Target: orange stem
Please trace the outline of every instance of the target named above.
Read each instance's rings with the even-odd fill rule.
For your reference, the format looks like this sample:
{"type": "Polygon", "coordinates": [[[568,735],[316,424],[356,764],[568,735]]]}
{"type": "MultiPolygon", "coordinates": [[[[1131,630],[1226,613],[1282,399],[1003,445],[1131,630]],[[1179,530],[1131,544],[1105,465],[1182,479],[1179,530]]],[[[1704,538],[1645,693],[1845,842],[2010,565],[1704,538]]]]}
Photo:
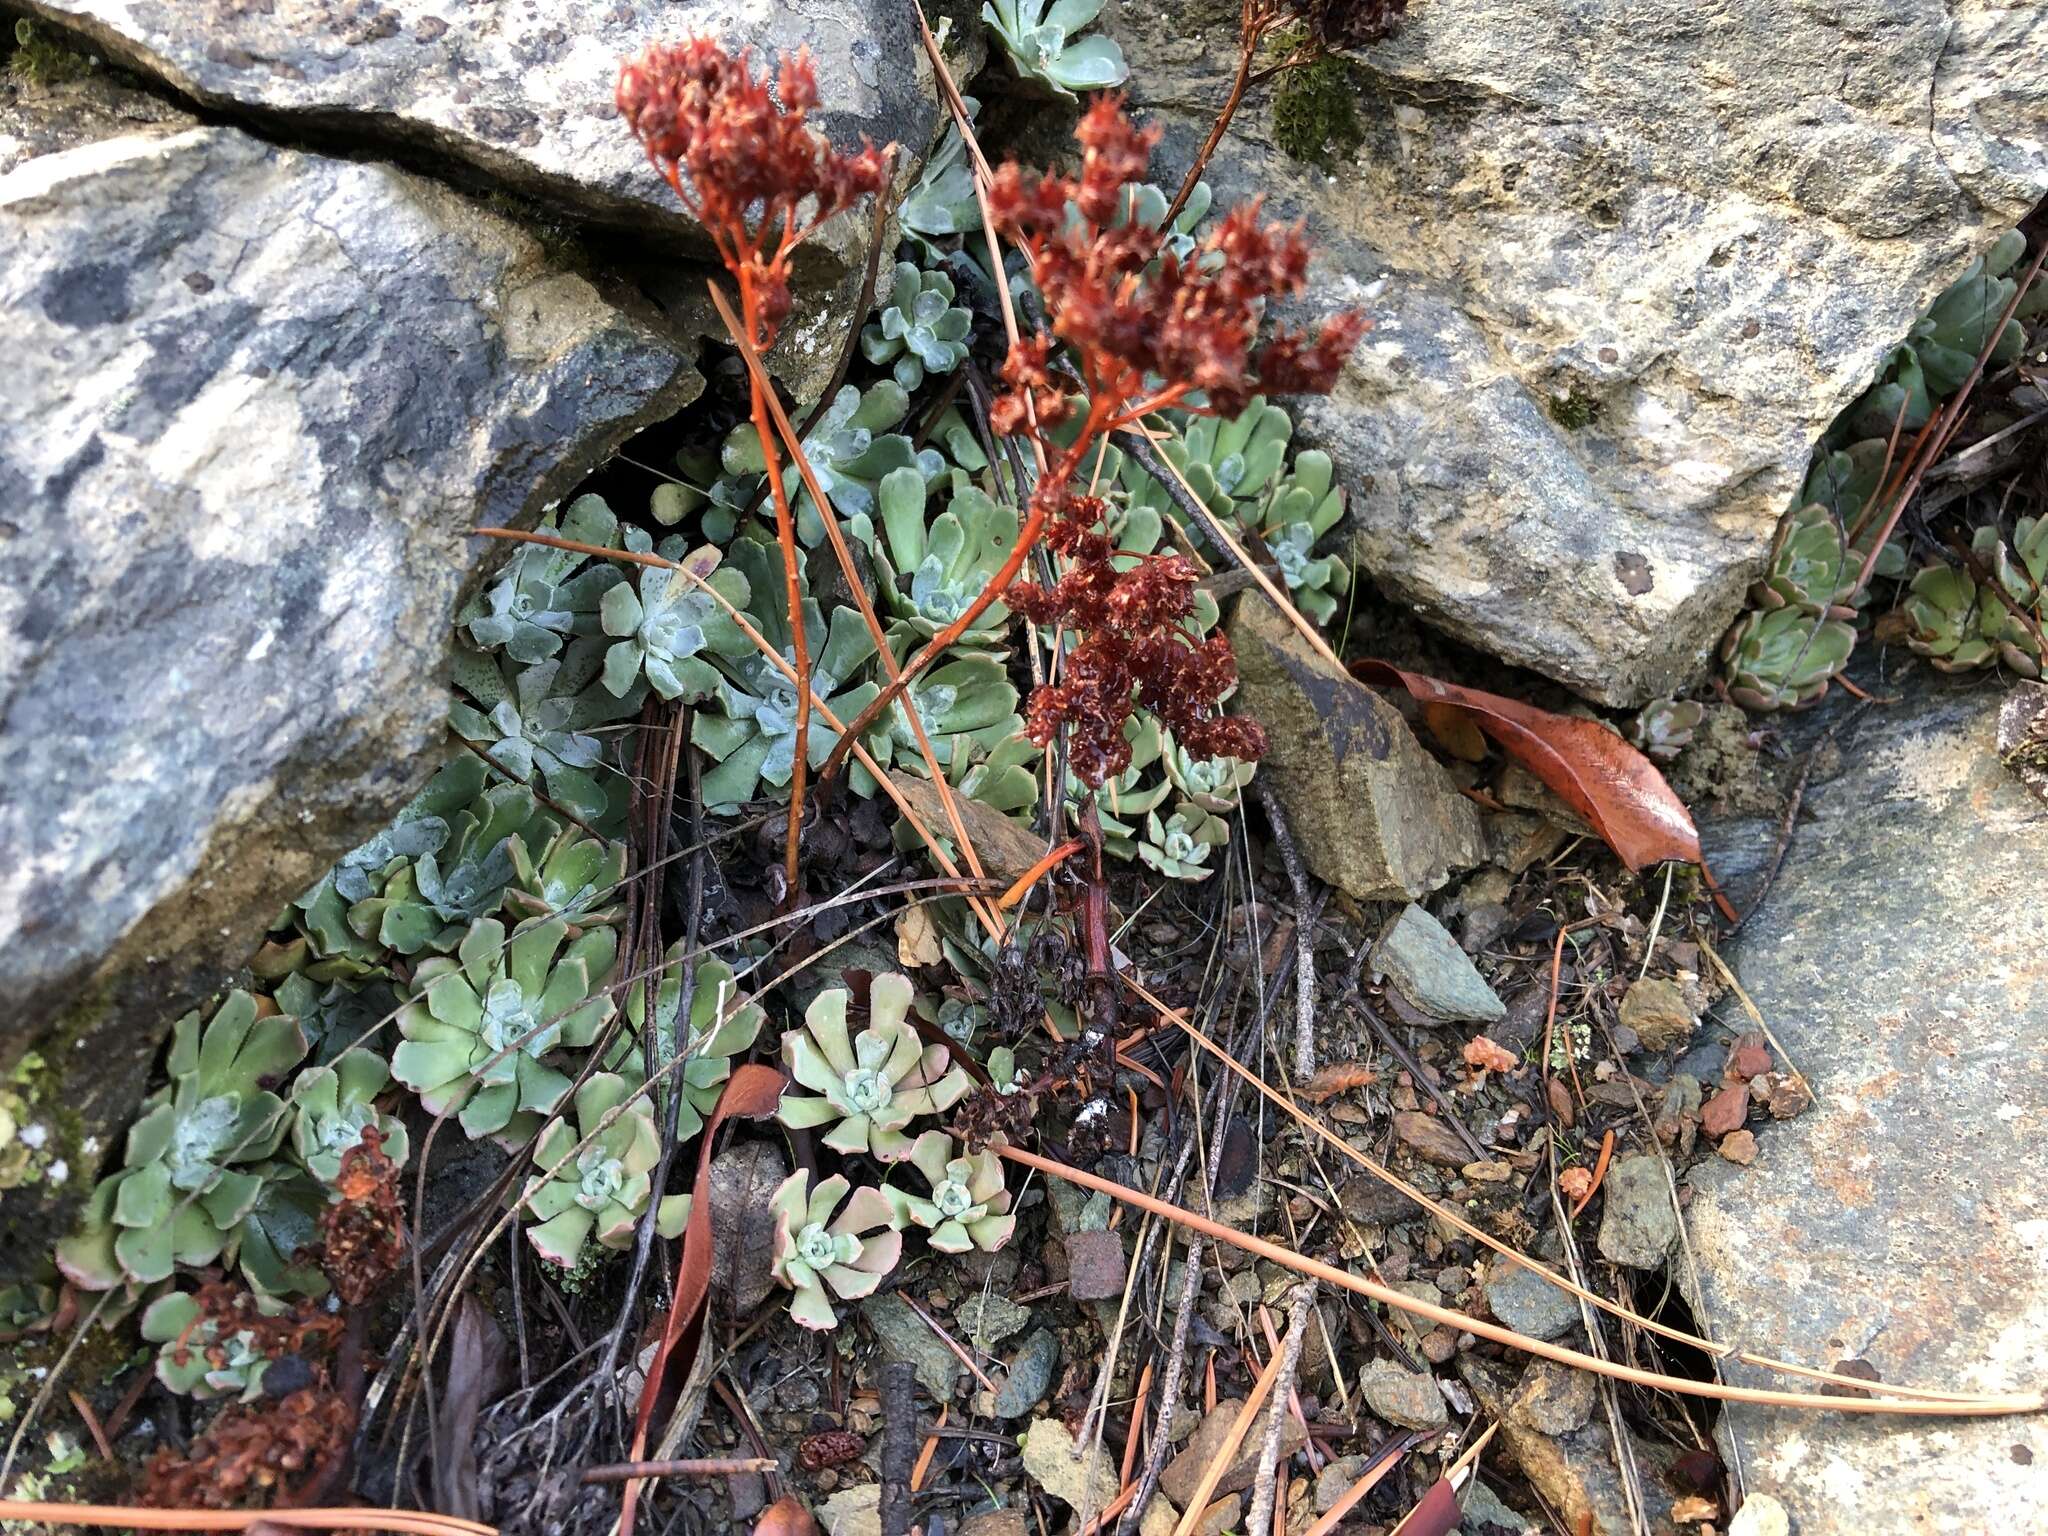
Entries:
{"type": "Polygon", "coordinates": [[[0,1500],[0,1520],[78,1525],[121,1526],[144,1530],[197,1531],[241,1531],[260,1524],[315,1530],[368,1530],[430,1536],[498,1536],[496,1527],[448,1516],[364,1507],[332,1507],[255,1510],[188,1510],[34,1501],[0,1500]]]}
{"type": "Polygon", "coordinates": [[[1085,845],[1079,839],[1072,839],[1050,850],[998,898],[998,907],[1005,910],[1019,903],[1037,881],[1074,854],[1081,851],[1085,845]]]}
{"type": "MultiPolygon", "coordinates": [[[[801,907],[799,847],[807,776],[812,674],[804,618],[796,532],[781,473],[762,382],[756,376],[751,381],[752,420],[758,435],[774,506],[777,537],[783,559],[786,597],[797,678],[795,736],[784,868],[785,880],[784,907],[801,907]]],[[[742,282],[742,304],[751,304],[747,286],[742,282]]]]}
{"type": "Polygon", "coordinates": [[[1585,1193],[1574,1203],[1571,1214],[1575,1218],[1583,1211],[1599,1188],[1608,1169],[1615,1144],[1615,1133],[1610,1129],[1604,1133],[1590,1183],[1585,1193]]]}

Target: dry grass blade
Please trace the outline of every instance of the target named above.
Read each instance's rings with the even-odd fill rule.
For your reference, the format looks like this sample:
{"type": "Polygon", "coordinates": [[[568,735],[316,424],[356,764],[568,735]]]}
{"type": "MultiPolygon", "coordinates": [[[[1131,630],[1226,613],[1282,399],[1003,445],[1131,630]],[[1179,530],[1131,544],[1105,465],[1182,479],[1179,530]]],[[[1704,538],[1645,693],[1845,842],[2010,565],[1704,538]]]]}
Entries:
{"type": "Polygon", "coordinates": [[[340,1507],[236,1511],[172,1510],[125,1506],[0,1500],[0,1521],[36,1522],[41,1524],[127,1527],[139,1530],[201,1531],[240,1531],[259,1524],[311,1530],[360,1530],[407,1533],[417,1536],[498,1536],[495,1526],[433,1514],[360,1507],[340,1507]]]}
{"type": "Polygon", "coordinates": [[[1188,1536],[1207,1509],[1217,1484],[1238,1458],[1239,1448],[1280,1374],[1284,1359],[1284,1352],[1276,1350],[1271,1353],[1252,1390],[1236,1417],[1228,1434],[1219,1446],[1189,1499],[1173,1536],[1188,1536]]]}
{"type": "MultiPolygon", "coordinates": [[[[846,582],[892,685],[902,673],[855,563],[832,502],[816,476],[797,433],[772,386],[757,350],[750,343],[740,320],[715,282],[707,282],[711,300],[750,372],[757,399],[765,400],[765,408],[815,505],[846,582]]],[[[956,804],[956,798],[933,749],[913,696],[907,692],[901,707],[909,723],[951,831],[972,875],[979,880],[985,873],[956,804]]],[[[968,901],[999,940],[1004,933],[999,914],[971,896],[968,901]]],[[[799,728],[799,738],[807,742],[807,735],[799,728]]]]}
{"type": "Polygon", "coordinates": [[[1994,1417],[2040,1412],[2048,1402],[2039,1392],[1978,1396],[1960,1395],[1928,1396],[1856,1398],[1725,1385],[1682,1378],[1601,1360],[1413,1297],[1223,1224],[1130,1187],[1013,1147],[1000,1147],[997,1155],[1013,1163],[1112,1197],[1287,1268],[1453,1330],[1460,1330],[1575,1368],[1679,1395],[1826,1411],[1929,1417],[1994,1417]]]}

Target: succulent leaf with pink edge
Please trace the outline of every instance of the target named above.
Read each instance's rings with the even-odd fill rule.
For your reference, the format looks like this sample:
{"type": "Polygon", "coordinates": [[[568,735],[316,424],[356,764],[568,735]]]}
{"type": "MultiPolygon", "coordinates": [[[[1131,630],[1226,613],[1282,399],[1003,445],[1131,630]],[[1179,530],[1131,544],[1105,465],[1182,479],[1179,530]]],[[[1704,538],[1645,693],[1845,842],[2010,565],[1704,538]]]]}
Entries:
{"type": "MultiPolygon", "coordinates": [[[[593,1236],[601,1247],[616,1249],[627,1247],[652,1195],[651,1176],[660,1158],[660,1139],[648,1099],[636,1100],[607,1126],[604,1118],[626,1101],[631,1088],[625,1077],[600,1072],[587,1079],[576,1092],[574,1121],[560,1117],[547,1123],[533,1154],[542,1174],[527,1181],[524,1205],[537,1222],[526,1233],[539,1255],[567,1269],[574,1269],[593,1236]]],[[[665,1237],[679,1234],[688,1219],[689,1195],[661,1199],[656,1228],[665,1237]]]]}
{"type": "Polygon", "coordinates": [[[910,1223],[927,1230],[930,1247],[942,1253],[961,1253],[976,1248],[988,1253],[1000,1249],[1012,1236],[1016,1222],[1000,1159],[990,1150],[956,1156],[956,1143],[944,1131],[932,1130],[917,1137],[909,1157],[932,1191],[928,1199],[891,1185],[883,1188],[900,1224],[910,1223]]]}
{"type": "Polygon", "coordinates": [[[913,995],[909,979],[889,972],[874,979],[869,995],[869,1023],[856,1035],[850,1034],[846,1016],[850,995],[843,987],[820,992],[807,1010],[803,1028],[783,1035],[782,1058],[793,1081],[820,1096],[785,1093],[776,1112],[781,1123],[792,1130],[831,1126],[822,1138],[824,1145],[843,1154],[866,1152],[887,1163],[909,1156],[912,1142],[902,1129],[916,1117],[940,1114],[964,1098],[972,1086],[964,1069],[950,1064],[950,1053],[943,1044],[925,1045],[909,1019],[913,995]]]}
{"type": "Polygon", "coordinates": [[[823,1330],[836,1326],[837,1318],[826,1290],[843,1301],[870,1295],[900,1258],[902,1241],[890,1202],[879,1189],[864,1185],[854,1190],[844,1175],[835,1175],[810,1188],[808,1172],[799,1169],[779,1186],[770,1204],[776,1216],[772,1276],[796,1293],[789,1307],[791,1317],[806,1327],[823,1330]]]}

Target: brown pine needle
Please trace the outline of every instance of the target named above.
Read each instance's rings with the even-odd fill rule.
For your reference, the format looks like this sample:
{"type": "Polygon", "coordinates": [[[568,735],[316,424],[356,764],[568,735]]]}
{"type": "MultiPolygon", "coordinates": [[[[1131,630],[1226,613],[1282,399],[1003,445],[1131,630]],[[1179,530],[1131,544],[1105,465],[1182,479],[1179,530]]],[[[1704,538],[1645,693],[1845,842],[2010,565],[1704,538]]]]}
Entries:
{"type": "Polygon", "coordinates": [[[36,1522],[45,1524],[126,1527],[142,1530],[191,1531],[241,1531],[260,1524],[312,1530],[366,1530],[428,1536],[497,1536],[497,1527],[444,1515],[363,1507],[339,1507],[250,1510],[182,1510],[0,1499],[0,1521],[36,1522]]]}
{"type": "Polygon", "coordinates": [[[1218,1447],[1183,1511],[1173,1536],[1188,1536],[1207,1509],[1217,1484],[1237,1459],[1240,1446],[1272,1388],[1282,1366],[1283,1352],[1276,1350],[1271,1353],[1250,1394],[1241,1407],[1226,1437],[1218,1447]]]}
{"type": "Polygon", "coordinates": [[[1839,1412],[1931,1417],[1990,1417],[2039,1412],[2048,1404],[2039,1392],[1979,1396],[1854,1398],[1824,1394],[1796,1393],[1691,1380],[1612,1362],[1520,1334],[1509,1328],[1418,1299],[1234,1228],[1142,1191],[1008,1145],[995,1149],[1003,1159],[1119,1200],[1290,1269],[1453,1330],[1461,1330],[1568,1366],[1678,1395],[1839,1412]]]}

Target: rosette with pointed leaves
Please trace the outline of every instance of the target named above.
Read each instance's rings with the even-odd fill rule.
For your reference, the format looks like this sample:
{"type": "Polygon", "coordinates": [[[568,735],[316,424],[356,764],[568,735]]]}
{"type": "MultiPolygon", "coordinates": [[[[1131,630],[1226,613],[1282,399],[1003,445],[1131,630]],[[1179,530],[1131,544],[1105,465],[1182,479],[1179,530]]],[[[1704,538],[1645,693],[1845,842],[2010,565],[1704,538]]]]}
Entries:
{"type": "MultiPolygon", "coordinates": [[[[542,545],[519,544],[489,587],[456,618],[478,648],[503,651],[515,664],[532,665],[556,655],[570,636],[595,634],[601,598],[623,578],[615,566],[602,561],[586,565],[586,555],[542,545]]],[[[585,494],[559,513],[551,513],[538,525],[538,531],[571,541],[608,548],[619,547],[619,523],[601,497],[585,494]]]]}
{"type": "MultiPolygon", "coordinates": [[[[796,747],[796,690],[792,681],[755,649],[745,657],[721,661],[717,703],[695,712],[691,739],[717,763],[701,781],[705,805],[715,811],[727,811],[752,798],[762,783],[785,791],[793,772],[796,747]]],[[[854,607],[836,606],[828,629],[816,600],[806,593],[800,603],[812,662],[812,688],[842,722],[862,709],[878,691],[873,681],[856,682],[875,654],[874,642],[854,607]]],[[[794,649],[783,575],[773,551],[758,540],[742,537],[728,552],[729,561],[747,576],[753,593],[748,616],[761,636],[793,665],[794,649]]],[[[822,762],[838,738],[814,709],[809,729],[808,759],[813,768],[822,762]]],[[[863,773],[851,781],[858,793],[873,793],[873,782],[863,773]]]]}
{"type": "MultiPolygon", "coordinates": [[[[915,468],[929,480],[945,470],[944,457],[935,449],[917,450],[908,436],[890,430],[903,422],[909,407],[907,391],[893,379],[881,379],[861,390],[850,384],[842,387],[821,419],[802,440],[806,459],[841,520],[875,515],[877,487],[884,476],[897,468],[915,468]]],[[[748,487],[756,485],[765,468],[758,434],[750,422],[734,429],[725,442],[721,456],[726,472],[748,487]]],[[[793,461],[784,469],[784,483],[795,513],[799,537],[809,547],[824,539],[823,523],[793,461]]]]}
{"type": "MultiPolygon", "coordinates": [[[[649,1101],[644,1097],[626,1104],[633,1085],[619,1074],[602,1072],[591,1075],[576,1091],[573,1118],[555,1118],[542,1130],[533,1158],[541,1173],[527,1181],[522,1206],[535,1220],[525,1234],[539,1255],[567,1270],[576,1267],[591,1239],[607,1250],[627,1247],[652,1195],[652,1175],[660,1160],[661,1142],[649,1101]],[[604,1120],[615,1110],[621,1111],[608,1125],[604,1120]]],[[[662,1197],[655,1229],[666,1238],[680,1234],[689,1217],[689,1194],[662,1197]]]]}
{"type": "Polygon", "coordinates": [[[1746,709],[1762,712],[1801,709],[1819,701],[1852,654],[1857,636],[1852,625],[1838,618],[1813,616],[1801,608],[1789,607],[1748,612],[1726,635],[1721,650],[1729,698],[1746,709]]]}
{"type": "Polygon", "coordinates": [[[908,392],[920,388],[928,373],[950,373],[968,356],[973,317],[969,309],[955,304],[956,289],[952,278],[943,271],[925,271],[913,262],[898,262],[888,287],[875,306],[879,318],[863,327],[860,340],[861,353],[871,364],[890,365],[894,381],[908,392]]]}
{"type": "MultiPolygon", "coordinates": [[[[682,1009],[684,941],[679,940],[666,952],[666,965],[654,987],[653,1060],[657,1068],[674,1057],[680,1045],[688,1048],[681,1067],[682,1101],[674,1114],[678,1141],[694,1137],[717,1105],[734,1060],[752,1048],[765,1021],[765,1011],[739,991],[730,966],[716,959],[702,959],[695,966],[687,1035],[679,1041],[677,1026],[682,1009]]],[[[635,981],[626,991],[626,1012],[633,1034],[616,1048],[607,1064],[614,1070],[637,1076],[645,1071],[647,1027],[647,984],[635,981]]],[[[665,1075],[657,1084],[655,1103],[666,1104],[665,1075]]]]}
{"type": "Polygon", "coordinates": [[[272,991],[277,1007],[297,1019],[309,1041],[312,1065],[327,1065],[393,1013],[401,1000],[388,981],[372,981],[359,984],[337,981],[323,986],[296,970],[279,981],[272,991]]]}
{"type": "Polygon", "coordinates": [[[1181,749],[1169,731],[1162,736],[1161,762],[1169,783],[1188,800],[1212,813],[1222,814],[1235,810],[1240,802],[1243,790],[1257,774],[1257,764],[1228,757],[1194,758],[1181,749]]]}
{"type": "Polygon", "coordinates": [[[927,1231],[930,1246],[941,1253],[959,1253],[975,1249],[993,1253],[1008,1243],[1016,1225],[1000,1159],[990,1149],[970,1154],[959,1151],[950,1135],[935,1129],[918,1136],[907,1160],[921,1174],[931,1193],[924,1197],[893,1185],[882,1186],[899,1228],[911,1223],[927,1231]]]}
{"type": "Polygon", "coordinates": [[[601,616],[604,633],[616,639],[605,655],[603,686],[618,698],[631,696],[641,676],[663,699],[701,701],[717,687],[718,675],[703,653],[739,656],[751,647],[743,632],[705,587],[712,588],[736,608],[745,608],[751,593],[745,575],[719,568],[720,552],[708,546],[683,555],[679,541],[664,541],[660,554],[685,566],[684,570],[639,566],[636,584],[624,581],[605,594],[601,616]]]}
{"type": "Polygon", "coordinates": [[[636,686],[620,698],[595,679],[605,652],[601,638],[585,637],[573,641],[558,654],[532,665],[496,664],[477,652],[458,652],[452,667],[453,679],[478,705],[455,699],[448,710],[451,728],[507,776],[523,784],[538,784],[549,800],[574,817],[590,823],[602,823],[623,799],[622,775],[607,760],[598,728],[637,715],[644,692],[636,686]]]}
{"type": "MultiPolygon", "coordinates": [[[[959,617],[999,571],[1018,533],[1018,515],[972,484],[960,482],[943,509],[927,521],[928,487],[920,472],[908,469],[892,471],[878,485],[879,537],[875,542],[879,585],[896,633],[928,639],[959,617]]],[[[1001,603],[991,604],[957,643],[966,647],[999,645],[1011,611],[1001,603]]]]}
{"type": "Polygon", "coordinates": [[[1639,712],[1632,723],[1628,734],[1631,742],[1653,759],[1662,762],[1672,761],[1691,742],[1694,732],[1704,717],[1704,706],[1697,701],[1665,698],[1652,701],[1639,712]]]}
{"type": "Polygon", "coordinates": [[[623,910],[626,844],[590,836],[572,825],[561,829],[538,853],[531,852],[522,839],[510,843],[516,882],[506,889],[506,908],[521,918],[559,916],[581,927],[618,922],[623,910]]]}
{"type": "MultiPolygon", "coordinates": [[[[159,1344],[154,1374],[168,1391],[204,1402],[226,1397],[250,1403],[262,1395],[263,1379],[272,1361],[255,1332],[241,1327],[225,1331],[217,1320],[205,1314],[198,1298],[186,1291],[169,1291],[152,1302],[141,1315],[140,1332],[146,1342],[159,1344]]],[[[278,1316],[286,1310],[284,1302],[259,1296],[255,1303],[265,1316],[278,1316]]]]}
{"type": "Polygon", "coordinates": [[[428,949],[444,953],[461,941],[476,921],[497,912],[519,869],[511,849],[515,842],[528,849],[546,846],[558,833],[561,825],[541,809],[531,790],[521,783],[493,785],[472,805],[451,818],[452,838],[441,850],[424,853],[389,872],[380,893],[350,907],[348,921],[354,932],[409,957],[428,949]]]}
{"type": "MultiPolygon", "coordinates": [[[[899,222],[924,254],[936,257],[938,249],[930,240],[981,229],[979,204],[974,192],[973,171],[967,159],[965,142],[956,124],[949,124],[939,144],[926,161],[919,179],[897,210],[899,222]]],[[[963,99],[970,122],[978,111],[978,101],[970,96],[963,99]]]]}
{"type": "Polygon", "coordinates": [[[361,1142],[364,1127],[375,1126],[382,1135],[381,1149],[397,1166],[405,1162],[408,1149],[407,1131],[397,1118],[379,1112],[375,1100],[390,1083],[390,1071],[382,1059],[365,1048],[347,1051],[331,1064],[302,1070],[293,1085],[289,1101],[292,1116],[291,1145],[300,1164],[324,1183],[332,1185],[339,1174],[343,1153],[361,1142]]]}
{"type": "Polygon", "coordinates": [[[439,853],[451,837],[457,814],[471,807],[483,791],[490,770],[482,760],[464,752],[445,765],[384,830],[344,856],[320,881],[293,902],[288,912],[306,938],[314,962],[305,966],[312,979],[325,981],[370,976],[382,968],[388,947],[371,932],[363,933],[350,923],[350,908],[380,893],[388,877],[407,860],[439,853]]]}
{"type": "Polygon", "coordinates": [[[464,936],[455,956],[429,958],[414,973],[412,998],[396,1021],[404,1038],[392,1055],[392,1074],[415,1091],[430,1115],[459,1110],[460,1123],[470,1137],[496,1136],[508,1142],[520,1140],[559,1105],[570,1080],[545,1060],[556,1048],[589,1046],[616,1009],[603,984],[612,969],[618,940],[610,927],[592,927],[570,940],[568,923],[558,918],[529,922],[507,937],[503,923],[489,918],[476,922],[464,936]]]}
{"type": "Polygon", "coordinates": [[[1228,822],[1191,801],[1182,801],[1163,822],[1157,811],[1147,812],[1144,837],[1137,845],[1138,858],[1153,870],[1169,878],[1193,882],[1205,879],[1215,871],[1208,863],[1210,853],[1229,842],[1228,822]]]}
{"type": "Polygon", "coordinates": [[[170,1083],[147,1100],[144,1113],[129,1130],[123,1170],[101,1181],[88,1201],[81,1233],[58,1244],[57,1259],[65,1274],[83,1289],[104,1290],[126,1281],[150,1284],[168,1278],[176,1266],[214,1263],[263,1190],[262,1162],[277,1148],[287,1129],[286,1105],[274,1089],[307,1052],[307,1042],[296,1018],[261,1010],[273,1006],[237,989],[224,1000],[202,1027],[196,1010],[175,1021],[167,1067],[170,1083]]]}
{"type": "Polygon", "coordinates": [[[981,14],[1003,46],[1018,76],[1070,99],[1078,92],[1102,90],[1118,86],[1129,76],[1120,48],[1112,39],[1098,35],[1080,39],[1077,34],[1096,20],[1104,0],[986,0],[981,14]]]}
{"type": "Polygon", "coordinates": [[[942,1113],[966,1095],[972,1083],[964,1069],[952,1064],[945,1045],[925,1045],[909,1020],[914,988],[902,974],[889,973],[876,977],[870,986],[868,1025],[851,1037],[846,1017],[851,994],[844,988],[822,990],[807,1009],[803,1028],[785,1033],[782,1042],[783,1063],[796,1084],[820,1096],[785,1092],[778,1107],[778,1119],[793,1130],[830,1126],[821,1141],[840,1153],[870,1152],[885,1163],[908,1156],[912,1139],[902,1131],[914,1118],[942,1113]]]}
{"type": "MultiPolygon", "coordinates": [[[[1002,663],[990,656],[968,654],[943,663],[921,675],[908,690],[942,772],[950,773],[956,762],[974,762],[986,757],[995,747],[1019,733],[1023,722],[1016,708],[1019,696],[1002,663]]],[[[918,748],[903,698],[893,702],[889,715],[889,756],[907,770],[924,777],[929,771],[918,748]]]]}
{"type": "Polygon", "coordinates": [[[835,1175],[810,1188],[808,1172],[799,1169],[778,1187],[771,1202],[775,1217],[772,1276],[795,1293],[788,1310],[795,1321],[814,1330],[834,1327],[838,1319],[826,1290],[843,1301],[870,1295],[900,1258],[902,1241],[889,1200],[880,1190],[866,1185],[853,1190],[845,1176],[835,1175]]]}

